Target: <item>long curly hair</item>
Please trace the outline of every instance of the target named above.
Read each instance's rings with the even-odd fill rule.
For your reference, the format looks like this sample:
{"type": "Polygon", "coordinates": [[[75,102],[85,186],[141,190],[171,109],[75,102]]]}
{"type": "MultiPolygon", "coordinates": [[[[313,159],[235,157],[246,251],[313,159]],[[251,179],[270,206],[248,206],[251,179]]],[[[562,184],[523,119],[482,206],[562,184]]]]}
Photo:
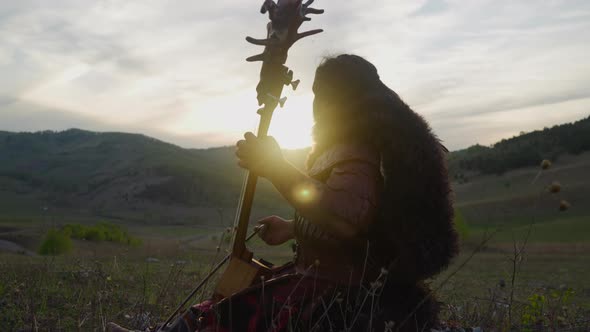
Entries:
{"type": "Polygon", "coordinates": [[[308,157],[308,167],[323,152],[336,143],[350,142],[366,144],[380,152],[381,168],[384,184],[380,199],[378,218],[369,228],[369,235],[372,261],[381,266],[387,266],[398,281],[413,282],[431,277],[444,269],[458,252],[458,237],[453,225],[453,214],[452,198],[446,163],[447,152],[424,119],[416,113],[393,91],[382,82],[374,65],[363,58],[355,55],[345,54],[327,58],[317,68],[314,86],[314,146],[308,157]]]}

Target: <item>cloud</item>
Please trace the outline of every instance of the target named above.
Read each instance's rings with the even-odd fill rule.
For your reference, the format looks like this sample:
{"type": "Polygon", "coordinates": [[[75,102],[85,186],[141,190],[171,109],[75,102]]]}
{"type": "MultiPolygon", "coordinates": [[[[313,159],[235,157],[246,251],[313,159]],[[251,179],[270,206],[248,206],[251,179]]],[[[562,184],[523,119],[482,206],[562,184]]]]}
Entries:
{"type": "Polygon", "coordinates": [[[448,5],[446,1],[442,0],[428,0],[424,2],[424,3],[420,8],[413,13],[415,15],[428,15],[435,14],[439,13],[448,9],[448,5]]]}
{"type": "Polygon", "coordinates": [[[76,113],[55,109],[48,108],[43,106],[17,100],[13,100],[12,102],[1,105],[0,118],[0,130],[11,131],[24,131],[29,132],[40,131],[49,129],[54,130],[64,130],[72,128],[80,128],[98,131],[107,129],[107,125],[94,118],[76,113]]]}
{"type": "MultiPolygon", "coordinates": [[[[53,0],[50,5],[37,0],[0,3],[0,119],[8,119],[7,105],[12,105],[10,129],[27,131],[34,123],[41,129],[59,129],[74,123],[86,128],[125,129],[158,135],[184,146],[231,144],[240,132],[253,129],[256,119],[255,87],[258,79],[259,66],[245,63],[244,59],[259,52],[261,48],[245,43],[244,36],[263,37],[266,18],[258,13],[258,4],[250,1],[221,0],[213,2],[181,0],[172,2],[154,0],[128,1],[53,0]],[[27,120],[27,116],[46,117],[45,121],[27,120]],[[15,101],[21,115],[15,116],[15,101]]],[[[306,131],[311,119],[311,88],[315,67],[325,55],[349,52],[365,56],[376,65],[383,80],[429,121],[441,138],[450,141],[449,148],[459,148],[490,139],[520,126],[536,111],[563,107],[552,119],[558,122],[569,119],[588,103],[587,87],[590,83],[590,46],[586,40],[590,25],[590,2],[575,0],[559,0],[547,2],[473,0],[468,2],[456,0],[393,1],[389,0],[361,1],[318,0],[314,5],[327,11],[304,28],[325,28],[325,33],[303,41],[291,51],[288,64],[302,81],[300,91],[286,93],[290,98],[285,109],[275,115],[276,132],[293,131],[284,137],[306,131]],[[455,134],[466,129],[452,126],[467,120],[474,129],[462,137],[455,134]],[[502,119],[502,125],[486,125],[495,118],[502,119]],[[296,113],[304,120],[295,122],[296,113]]]]}
{"type": "Polygon", "coordinates": [[[507,110],[502,112],[486,113],[476,116],[457,117],[447,118],[436,121],[439,132],[445,132],[444,141],[450,146],[465,147],[464,143],[466,139],[475,143],[490,145],[503,139],[515,136],[522,132],[527,132],[564,123],[572,122],[589,116],[588,107],[590,103],[590,98],[567,100],[551,104],[544,104],[507,110]]]}
{"type": "Polygon", "coordinates": [[[8,131],[31,132],[47,130],[53,130],[60,131],[74,128],[78,128],[91,131],[106,132],[119,132],[140,133],[187,148],[202,148],[214,146],[233,144],[235,137],[224,133],[216,133],[206,132],[194,134],[181,135],[157,129],[131,125],[123,125],[116,123],[107,123],[98,118],[67,111],[47,108],[43,106],[16,100],[14,100],[9,103],[1,104],[0,119],[0,130],[8,131]]]}

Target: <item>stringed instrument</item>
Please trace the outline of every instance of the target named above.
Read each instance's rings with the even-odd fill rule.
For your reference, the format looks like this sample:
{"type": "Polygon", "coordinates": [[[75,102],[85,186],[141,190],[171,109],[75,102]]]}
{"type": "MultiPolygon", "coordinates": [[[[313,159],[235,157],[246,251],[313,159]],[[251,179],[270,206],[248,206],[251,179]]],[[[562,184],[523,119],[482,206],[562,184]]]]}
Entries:
{"type": "MultiPolygon", "coordinates": [[[[260,54],[247,58],[247,62],[262,62],[262,67],[260,73],[260,80],[256,88],[258,105],[262,106],[257,112],[260,116],[257,137],[267,136],[273,114],[277,106],[283,106],[287,98],[281,98],[284,86],[290,86],[295,90],[299,84],[299,80],[293,80],[293,72],[285,65],[289,50],[295,43],[303,38],[323,32],[321,28],[300,33],[298,30],[303,23],[312,19],[306,16],[312,14],[323,14],[323,10],[309,7],[315,0],[309,0],[304,4],[299,0],[278,0],[278,4],[272,0],[265,0],[260,10],[262,14],[269,14],[270,21],[267,25],[267,35],[265,39],[246,38],[247,41],[255,45],[265,46],[264,51],[260,54]]],[[[237,211],[235,223],[235,232],[231,254],[227,256],[212,269],[170,315],[166,321],[157,331],[161,331],[169,325],[176,316],[190,300],[229,259],[229,264],[219,280],[214,292],[213,300],[219,301],[259,282],[261,276],[270,276],[270,268],[258,260],[253,259],[253,253],[246,248],[246,242],[256,234],[259,229],[247,237],[248,226],[258,178],[255,174],[248,172],[237,211]]]]}
{"type": "MultiPolygon", "coordinates": [[[[267,25],[267,35],[266,39],[245,38],[249,43],[266,47],[262,53],[245,59],[249,62],[262,62],[262,67],[260,73],[260,80],[256,88],[258,105],[262,106],[257,112],[260,116],[257,137],[267,136],[272,116],[277,106],[283,106],[287,98],[281,98],[284,86],[290,86],[295,90],[299,84],[299,80],[293,80],[293,72],[285,65],[289,50],[295,43],[303,38],[320,33],[323,29],[316,29],[300,33],[298,31],[303,22],[312,20],[306,15],[311,14],[323,14],[323,10],[309,7],[315,0],[310,0],[303,4],[301,0],[278,0],[278,4],[272,0],[265,0],[260,10],[262,14],[269,14],[270,21],[267,25]]],[[[270,276],[270,268],[253,257],[253,253],[246,248],[247,231],[258,178],[255,174],[248,172],[246,176],[243,192],[236,216],[236,230],[233,241],[233,245],[229,260],[229,264],[219,280],[214,293],[214,299],[219,300],[227,297],[257,283],[262,276],[270,276]]]]}

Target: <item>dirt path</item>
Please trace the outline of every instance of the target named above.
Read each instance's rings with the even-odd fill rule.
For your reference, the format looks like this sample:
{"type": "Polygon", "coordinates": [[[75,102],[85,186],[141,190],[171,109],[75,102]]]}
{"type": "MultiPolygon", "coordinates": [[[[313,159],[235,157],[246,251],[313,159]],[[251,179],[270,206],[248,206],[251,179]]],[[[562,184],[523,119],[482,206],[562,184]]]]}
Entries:
{"type": "Polygon", "coordinates": [[[0,240],[0,251],[7,251],[13,253],[22,254],[30,256],[34,256],[37,255],[33,252],[13,242],[4,240],[0,240]]]}

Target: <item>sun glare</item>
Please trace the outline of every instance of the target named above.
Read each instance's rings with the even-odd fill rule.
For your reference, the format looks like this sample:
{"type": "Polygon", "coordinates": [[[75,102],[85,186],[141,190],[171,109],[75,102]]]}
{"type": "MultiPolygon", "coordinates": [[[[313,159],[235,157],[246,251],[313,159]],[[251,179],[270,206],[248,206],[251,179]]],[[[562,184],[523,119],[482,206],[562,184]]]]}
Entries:
{"type": "Polygon", "coordinates": [[[272,134],[283,149],[298,149],[307,147],[312,145],[312,141],[311,136],[309,132],[302,130],[297,131],[293,132],[287,127],[276,129],[272,134]]]}
{"type": "Polygon", "coordinates": [[[296,149],[308,147],[312,145],[312,137],[311,135],[313,123],[311,107],[311,95],[304,95],[293,98],[287,102],[292,102],[283,109],[279,109],[275,111],[270,127],[269,134],[276,138],[281,147],[285,149],[296,149]]]}

